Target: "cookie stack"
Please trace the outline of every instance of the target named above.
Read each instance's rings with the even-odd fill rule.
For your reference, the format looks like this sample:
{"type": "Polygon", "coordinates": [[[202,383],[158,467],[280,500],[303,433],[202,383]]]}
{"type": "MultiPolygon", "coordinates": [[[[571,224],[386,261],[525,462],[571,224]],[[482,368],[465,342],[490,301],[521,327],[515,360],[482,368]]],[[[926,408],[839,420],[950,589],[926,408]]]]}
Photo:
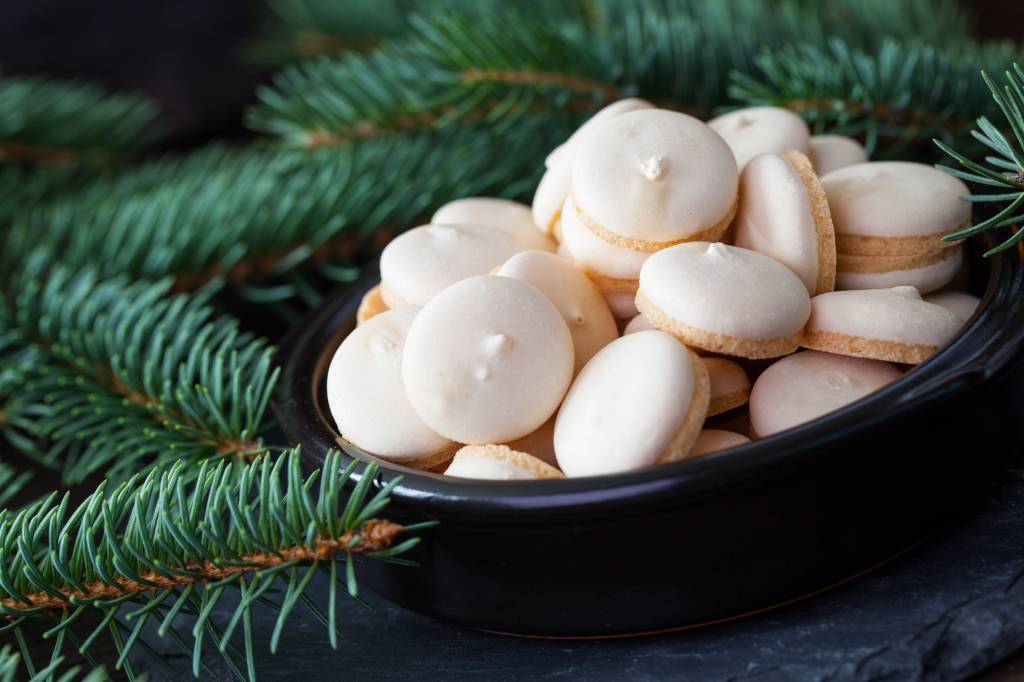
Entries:
{"type": "Polygon", "coordinates": [[[397,237],[381,254],[381,284],[363,298],[356,328],[340,345],[328,371],[327,396],[339,432],[348,442],[388,462],[462,478],[529,480],[609,474],[695,457],[775,434],[849,404],[899,378],[905,367],[925,361],[957,333],[979,301],[968,294],[948,290],[921,296],[948,283],[960,268],[961,250],[940,238],[969,223],[962,182],[920,164],[867,162],[862,146],[847,137],[811,135],[800,117],[766,106],[734,112],[706,123],[632,98],[604,108],[550,155],[532,207],[503,199],[471,198],[449,203],[426,224],[397,237]]]}

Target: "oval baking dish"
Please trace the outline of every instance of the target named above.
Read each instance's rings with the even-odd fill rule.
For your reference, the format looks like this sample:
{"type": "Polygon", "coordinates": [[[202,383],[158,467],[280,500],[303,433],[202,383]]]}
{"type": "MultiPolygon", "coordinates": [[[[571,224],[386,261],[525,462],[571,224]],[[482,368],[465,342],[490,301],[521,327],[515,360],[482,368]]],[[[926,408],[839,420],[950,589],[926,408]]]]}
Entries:
{"type": "MultiPolygon", "coordinates": [[[[708,623],[779,605],[854,577],[913,545],[971,500],[1006,453],[1020,448],[1024,438],[1012,387],[1021,381],[1024,328],[1024,251],[1018,250],[986,262],[973,258],[975,291],[983,294],[982,306],[957,337],[927,362],[865,399],[797,428],[717,454],[623,474],[561,480],[510,482],[459,480],[389,465],[378,473],[380,484],[402,474],[387,514],[398,522],[439,520],[412,555],[418,568],[362,561],[360,577],[381,594],[410,609],[476,628],[523,635],[585,637],[638,634],[708,623]]],[[[285,338],[278,356],[285,367],[273,408],[288,437],[300,445],[309,464],[320,464],[327,449],[340,447],[348,457],[375,460],[339,438],[326,405],[325,387],[328,364],[339,343],[353,327],[360,298],[378,279],[370,273],[328,300],[285,338]]]]}

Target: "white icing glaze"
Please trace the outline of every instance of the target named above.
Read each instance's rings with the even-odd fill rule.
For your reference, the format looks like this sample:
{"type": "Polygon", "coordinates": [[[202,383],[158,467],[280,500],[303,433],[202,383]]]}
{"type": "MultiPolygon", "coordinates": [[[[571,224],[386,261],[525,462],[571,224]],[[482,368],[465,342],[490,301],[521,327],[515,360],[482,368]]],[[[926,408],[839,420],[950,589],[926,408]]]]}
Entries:
{"type": "Polygon", "coordinates": [[[646,331],[623,337],[611,343],[594,356],[578,376],[568,393],[556,419],[554,441],[559,466],[567,476],[587,476],[632,470],[654,464],[678,431],[689,409],[695,386],[695,374],[689,351],[671,336],[659,331],[646,331]]]}
{"type": "Polygon", "coordinates": [[[737,363],[723,358],[709,357],[700,358],[708,371],[710,384],[710,398],[714,399],[735,392],[745,390],[750,387],[750,382],[743,367],[737,363]]]}
{"type": "MultiPolygon", "coordinates": [[[[410,230],[391,241],[383,251],[380,260],[383,294],[393,293],[407,304],[423,305],[439,292],[452,284],[468,277],[489,273],[516,253],[525,249],[521,240],[504,231],[473,225],[459,225],[449,226],[427,225],[410,230]]],[[[392,301],[386,301],[393,308],[392,301]]]]}
{"type": "Polygon", "coordinates": [[[857,290],[830,292],[812,298],[812,313],[807,325],[807,330],[832,332],[860,338],[930,346],[941,346],[954,336],[963,324],[958,316],[941,306],[925,302],[914,287],[901,286],[888,289],[857,290]]]}
{"type": "Polygon", "coordinates": [[[713,452],[724,450],[750,442],[750,439],[738,433],[716,429],[704,429],[699,434],[687,458],[693,458],[713,452]]]}
{"type": "MultiPolygon", "coordinates": [[[[836,278],[836,290],[879,289],[899,286],[912,286],[922,293],[927,293],[937,290],[949,283],[960,269],[963,263],[962,246],[958,246],[945,250],[950,256],[940,261],[918,268],[885,272],[838,272],[836,278]]],[[[846,256],[845,258],[854,259],[859,257],[846,256]]],[[[885,257],[862,257],[868,259],[885,257]]]]}
{"type": "Polygon", "coordinates": [[[436,211],[431,220],[433,225],[480,225],[505,231],[515,236],[522,242],[523,248],[554,252],[557,246],[552,239],[538,232],[534,223],[530,207],[518,202],[502,198],[470,197],[449,202],[436,211]]]}
{"type": "Polygon", "coordinates": [[[962,181],[929,165],[910,162],[888,161],[854,164],[829,173],[820,178],[826,193],[837,234],[884,237],[926,236],[951,231],[970,219],[970,204],[959,197],[970,193],[962,181]]]}
{"type": "Polygon", "coordinates": [[[571,164],[575,151],[575,147],[584,136],[593,128],[595,124],[605,119],[633,111],[644,109],[651,109],[655,106],[646,100],[635,98],[625,98],[607,105],[597,112],[572,134],[568,140],[554,149],[545,160],[545,168],[551,168],[560,163],[567,161],[571,164]]]}
{"type": "Polygon", "coordinates": [[[967,293],[958,291],[947,290],[932,293],[924,297],[925,301],[933,304],[942,306],[959,317],[965,322],[971,318],[980,303],[980,298],[967,293]]]}
{"type": "Polygon", "coordinates": [[[535,480],[539,477],[532,472],[509,461],[479,456],[472,457],[461,457],[450,464],[444,473],[445,475],[462,478],[498,480],[535,480]]]}
{"type": "Polygon", "coordinates": [[[741,169],[752,159],[760,154],[767,153],[781,154],[790,150],[797,150],[806,154],[810,151],[810,132],[805,122],[797,115],[787,109],[763,106],[742,109],[725,114],[708,121],[708,126],[721,136],[733,151],[737,164],[741,169]]]}
{"type": "Polygon", "coordinates": [[[562,236],[563,242],[575,260],[594,272],[612,278],[634,280],[638,279],[641,267],[650,254],[636,251],[609,243],[587,228],[579,218],[571,197],[567,197],[562,212],[562,236]]]}
{"type": "Polygon", "coordinates": [[[420,309],[410,306],[378,314],[361,325],[346,337],[332,359],[327,375],[327,395],[329,407],[341,434],[348,440],[365,451],[396,462],[420,459],[443,451],[453,446],[452,442],[431,430],[417,415],[407,399],[401,376],[401,360],[407,331],[420,309]]]}
{"type": "Polygon", "coordinates": [[[735,245],[756,251],[773,258],[789,268],[802,280],[810,296],[814,295],[817,286],[818,268],[818,234],[810,199],[800,176],[783,157],[775,154],[762,154],[752,159],[741,173],[739,210],[733,223],[735,245]]]}
{"type": "Polygon", "coordinates": [[[626,326],[623,332],[623,336],[637,332],[656,329],[643,315],[637,315],[632,318],[626,326]]]}
{"type": "Polygon", "coordinates": [[[619,336],[615,320],[599,290],[587,276],[573,265],[553,254],[541,251],[527,251],[514,255],[498,271],[497,275],[515,278],[534,286],[554,304],[565,321],[573,338],[575,362],[575,375],[597,351],[619,336]]]}
{"type": "Polygon", "coordinates": [[[627,320],[637,316],[639,312],[636,307],[635,302],[635,294],[626,292],[601,291],[614,317],[619,320],[627,320]]]}
{"type": "Polygon", "coordinates": [[[774,363],[759,376],[752,389],[749,405],[751,424],[755,433],[762,438],[809,421],[845,406],[901,377],[899,369],[890,363],[868,359],[849,357],[811,350],[807,350],[783,358],[774,363]]]}
{"type": "Polygon", "coordinates": [[[689,238],[720,223],[732,208],[736,195],[738,172],[728,146],[702,122],[684,114],[658,109],[645,109],[597,121],[577,146],[572,172],[571,193],[578,208],[604,229],[622,236],[646,241],[663,242],[689,238]]]}
{"type": "Polygon", "coordinates": [[[553,220],[569,194],[571,175],[571,162],[559,164],[547,169],[538,186],[532,201],[532,217],[535,227],[543,233],[548,234],[554,230],[553,220]]]}
{"type": "Polygon", "coordinates": [[[869,161],[865,148],[857,140],[843,135],[817,135],[810,138],[811,157],[817,174],[820,176],[847,166],[869,161]]]}
{"type": "Polygon", "coordinates": [[[402,376],[411,405],[424,421],[436,431],[459,443],[474,444],[501,443],[518,439],[537,429],[555,412],[571,381],[573,368],[573,344],[571,334],[555,306],[535,287],[508,277],[479,276],[462,280],[435,296],[421,311],[408,332],[403,360],[402,376]]]}
{"type": "Polygon", "coordinates": [[[639,290],[660,310],[680,323],[700,330],[748,339],[767,339],[788,336],[801,330],[810,312],[809,296],[801,280],[787,268],[768,256],[742,248],[718,243],[698,242],[677,245],[653,254],[644,265],[641,271],[639,290]]]}

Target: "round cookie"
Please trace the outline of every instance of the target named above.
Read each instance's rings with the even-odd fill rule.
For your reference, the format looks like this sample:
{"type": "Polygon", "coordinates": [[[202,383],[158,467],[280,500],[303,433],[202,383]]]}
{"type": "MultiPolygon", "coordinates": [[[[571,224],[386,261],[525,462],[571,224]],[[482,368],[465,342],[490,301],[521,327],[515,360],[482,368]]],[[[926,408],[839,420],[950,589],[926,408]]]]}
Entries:
{"type": "Polygon", "coordinates": [[[929,165],[910,162],[888,161],[854,164],[829,173],[820,178],[828,199],[836,234],[837,251],[844,254],[880,256],[907,256],[954,246],[953,242],[942,242],[942,236],[970,226],[971,204],[960,198],[970,192],[962,181],[929,165]]]}
{"type": "Polygon", "coordinates": [[[889,362],[833,354],[811,350],[797,353],[775,362],[759,376],[752,389],[749,408],[752,429],[756,436],[762,438],[812,420],[852,403],[901,377],[901,371],[889,362]]]}
{"type": "Polygon", "coordinates": [[[716,429],[704,429],[699,434],[687,459],[692,459],[707,454],[732,448],[750,442],[750,438],[731,431],[716,429]]]}
{"type": "Polygon", "coordinates": [[[602,291],[605,300],[614,317],[618,320],[628,320],[639,315],[639,311],[636,306],[635,301],[635,293],[628,292],[602,291]]]}
{"type": "Polygon", "coordinates": [[[738,171],[728,145],[702,122],[684,114],[658,109],[648,109],[630,112],[598,121],[578,145],[572,171],[571,194],[578,215],[585,226],[605,241],[637,251],[653,252],[680,242],[717,239],[724,233],[736,210],[738,171]]]}
{"type": "Polygon", "coordinates": [[[567,476],[586,476],[628,471],[660,463],[678,461],[687,455],[700,430],[707,410],[709,390],[707,374],[700,359],[668,334],[654,330],[629,335],[612,342],[591,359],[578,376],[567,394],[556,419],[554,441],[558,465],[567,476]]]}
{"type": "Polygon", "coordinates": [[[329,408],[342,437],[363,450],[384,459],[411,467],[425,469],[450,459],[457,445],[430,429],[414,411],[406,396],[401,374],[403,349],[408,331],[421,309],[410,306],[381,313],[368,320],[347,336],[333,356],[327,375],[327,396],[329,408]]]}
{"type": "Polygon", "coordinates": [[[635,293],[637,288],[640,269],[650,254],[646,252],[637,251],[610,243],[599,237],[587,228],[580,219],[571,198],[567,197],[562,212],[562,234],[563,242],[575,261],[602,290],[635,293]]]}
{"type": "Polygon", "coordinates": [[[926,302],[942,306],[952,312],[966,322],[973,316],[981,301],[978,297],[972,295],[964,292],[949,290],[936,292],[923,297],[926,302]]]}
{"type": "Polygon", "coordinates": [[[652,255],[643,266],[636,301],[637,309],[655,326],[674,335],[687,345],[713,352],[755,359],[775,357],[793,352],[800,345],[802,329],[810,313],[810,300],[803,282],[784,265],[765,255],[738,247],[717,243],[700,242],[675,246],[652,255]]]}
{"type": "Polygon", "coordinates": [[[519,251],[526,250],[521,240],[507,232],[477,225],[425,225],[408,231],[391,241],[382,252],[380,262],[382,299],[388,307],[395,308],[405,305],[423,305],[440,291],[465,278],[489,273],[519,251]]]}
{"type": "Polygon", "coordinates": [[[705,357],[701,359],[709,375],[710,397],[707,417],[710,417],[746,404],[750,395],[751,384],[743,367],[733,361],[722,358],[705,357]]]}
{"type": "Polygon", "coordinates": [[[623,331],[623,335],[626,335],[648,330],[657,329],[642,315],[635,315],[629,322],[623,331]]]}
{"type": "Polygon", "coordinates": [[[536,191],[532,205],[532,214],[535,225],[544,233],[560,239],[560,216],[565,199],[569,194],[572,165],[575,157],[575,148],[581,138],[597,122],[609,117],[640,109],[653,108],[653,104],[637,98],[627,98],[613,103],[600,110],[570,136],[568,140],[554,149],[545,160],[546,171],[536,191]]]}
{"type": "Polygon", "coordinates": [[[868,156],[863,146],[855,139],[841,135],[816,135],[810,137],[810,154],[816,173],[820,176],[847,166],[868,161],[868,156]]]}
{"type": "Polygon", "coordinates": [[[962,321],[958,316],[941,306],[925,302],[915,288],[907,285],[886,289],[840,291],[823,294],[812,299],[812,312],[804,332],[803,346],[831,353],[909,364],[916,364],[924,361],[955,335],[962,325],[962,321]]]}
{"type": "Polygon", "coordinates": [[[963,263],[963,249],[960,244],[953,248],[925,252],[909,256],[863,256],[840,254],[838,258],[838,273],[836,279],[836,288],[842,290],[888,288],[899,286],[913,286],[922,294],[931,292],[941,288],[953,280],[963,263]]]}
{"type": "Polygon", "coordinates": [[[565,478],[561,472],[532,455],[514,450],[504,445],[467,445],[460,449],[444,473],[447,476],[463,478],[498,480],[527,480],[565,478]]]}
{"type": "Polygon", "coordinates": [[[390,308],[385,304],[381,295],[381,286],[377,285],[368,291],[363,297],[357,310],[357,325],[361,325],[376,315],[387,311],[390,308]]]}
{"type": "Polygon", "coordinates": [[[781,154],[792,149],[807,155],[810,151],[810,132],[804,120],[790,110],[776,107],[761,106],[737,110],[712,119],[708,122],[708,126],[722,137],[734,153],[737,165],[742,170],[750,160],[763,153],[781,154]]]}
{"type": "Polygon", "coordinates": [[[574,376],[593,355],[619,335],[615,321],[601,293],[592,281],[575,266],[554,254],[541,251],[525,251],[513,256],[498,270],[497,275],[518,279],[535,287],[553,303],[567,324],[573,340],[575,363],[574,376]]]}
{"type": "Polygon", "coordinates": [[[536,430],[556,411],[572,379],[574,362],[572,337],[558,309],[536,288],[511,277],[478,276],[462,280],[439,293],[421,310],[408,332],[402,364],[402,377],[410,403],[424,422],[437,432],[457,442],[468,444],[502,443],[518,439],[536,430]]]}
{"type": "Polygon", "coordinates": [[[522,243],[524,249],[533,249],[554,252],[557,245],[548,237],[539,233],[534,224],[530,206],[514,201],[500,198],[478,197],[470,197],[449,202],[437,210],[430,221],[434,225],[479,225],[505,231],[517,237],[522,243]]]}
{"type": "Polygon", "coordinates": [[[826,196],[808,158],[796,150],[781,154],[763,154],[751,159],[741,174],[739,208],[732,227],[734,244],[770,256],[792,270],[804,282],[810,296],[834,290],[836,263],[835,237],[826,196]]]}
{"type": "Polygon", "coordinates": [[[557,461],[554,449],[554,427],[556,415],[552,415],[541,427],[526,436],[504,444],[513,450],[529,454],[556,468],[557,461]]]}

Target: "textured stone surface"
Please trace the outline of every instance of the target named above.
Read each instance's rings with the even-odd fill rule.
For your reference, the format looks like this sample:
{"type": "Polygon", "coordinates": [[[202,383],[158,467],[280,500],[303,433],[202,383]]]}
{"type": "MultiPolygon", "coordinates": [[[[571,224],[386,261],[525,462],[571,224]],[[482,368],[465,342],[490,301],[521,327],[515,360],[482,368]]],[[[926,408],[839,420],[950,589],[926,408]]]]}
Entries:
{"type": "MultiPolygon", "coordinates": [[[[341,602],[339,650],[330,650],[323,626],[299,606],[283,636],[276,658],[265,652],[274,620],[262,612],[257,622],[260,680],[290,680],[298,673],[312,680],[384,678],[391,680],[451,679],[470,680],[518,679],[659,680],[960,680],[985,669],[1024,646],[1024,467],[1022,463],[995,485],[989,498],[964,519],[874,572],[821,595],[753,618],[670,635],[602,641],[569,641],[514,639],[458,628],[401,609],[374,595],[367,595],[375,610],[369,611],[349,599],[341,602]]],[[[188,661],[165,648],[176,671],[151,667],[151,680],[191,680],[188,661]]],[[[207,657],[219,677],[230,677],[222,661],[207,657]]],[[[318,579],[311,594],[323,604],[326,584],[318,579]]]]}

